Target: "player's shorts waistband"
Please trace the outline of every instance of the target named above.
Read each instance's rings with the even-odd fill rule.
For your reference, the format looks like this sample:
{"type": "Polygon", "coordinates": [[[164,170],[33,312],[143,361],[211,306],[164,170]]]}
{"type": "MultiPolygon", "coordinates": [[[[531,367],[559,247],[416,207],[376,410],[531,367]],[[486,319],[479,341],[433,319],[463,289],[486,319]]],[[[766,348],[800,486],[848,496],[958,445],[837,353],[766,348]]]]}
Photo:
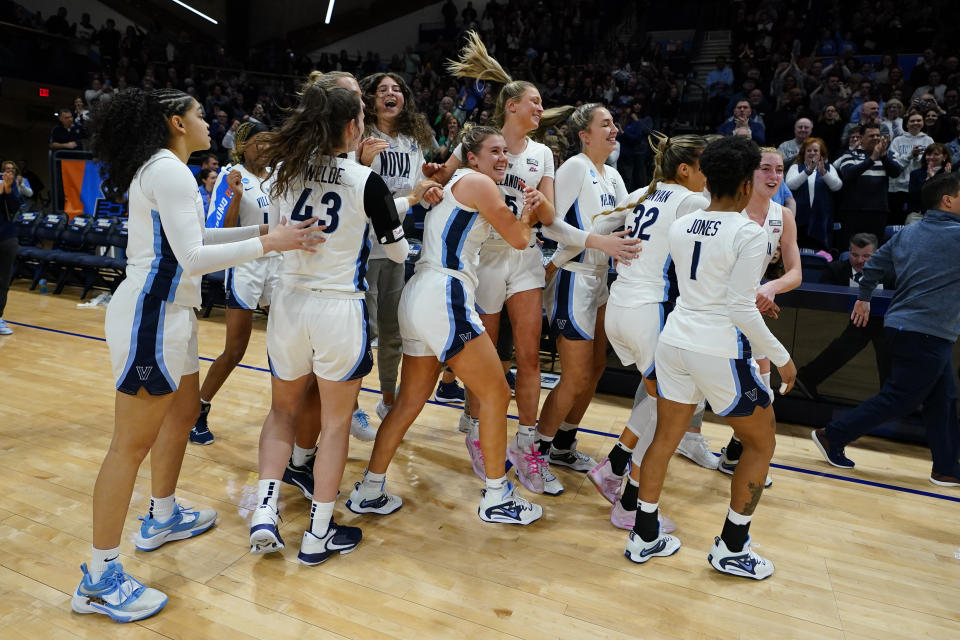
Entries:
{"type": "Polygon", "coordinates": [[[281,284],[281,289],[321,298],[340,299],[364,299],[365,293],[361,291],[352,292],[324,289],[316,289],[303,285],[286,282],[281,284]]]}
{"type": "Polygon", "coordinates": [[[602,265],[594,265],[575,262],[568,262],[563,265],[560,268],[570,272],[596,276],[602,276],[606,275],[608,271],[608,267],[606,264],[602,265]]]}

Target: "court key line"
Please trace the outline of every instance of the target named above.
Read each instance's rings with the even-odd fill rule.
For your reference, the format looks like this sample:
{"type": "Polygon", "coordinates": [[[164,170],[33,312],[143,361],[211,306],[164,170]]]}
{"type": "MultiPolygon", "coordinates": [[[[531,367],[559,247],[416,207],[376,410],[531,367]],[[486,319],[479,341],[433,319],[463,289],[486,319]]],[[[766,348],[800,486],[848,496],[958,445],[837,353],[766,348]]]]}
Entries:
{"type": "MultiPolygon", "coordinates": [[[[884,483],[849,477],[831,473],[776,463],[770,463],[771,467],[778,469],[857,484],[948,501],[960,503],[960,497],[951,496],[884,483]]],[[[7,320],[8,324],[59,334],[105,342],[105,338],[41,326],[7,320]]],[[[614,438],[619,438],[618,434],[604,432],[581,427],[579,430],[591,434],[614,438]]],[[[462,404],[444,403],[429,400],[428,403],[457,410],[462,410],[462,404]]],[[[270,373],[269,369],[251,365],[239,364],[238,367],[256,371],[270,373]]],[[[363,391],[382,395],[381,391],[376,389],[361,387],[363,391]]],[[[209,362],[214,362],[213,358],[200,356],[200,359],[209,362]]],[[[518,419],[515,415],[507,414],[507,418],[518,419]]]]}

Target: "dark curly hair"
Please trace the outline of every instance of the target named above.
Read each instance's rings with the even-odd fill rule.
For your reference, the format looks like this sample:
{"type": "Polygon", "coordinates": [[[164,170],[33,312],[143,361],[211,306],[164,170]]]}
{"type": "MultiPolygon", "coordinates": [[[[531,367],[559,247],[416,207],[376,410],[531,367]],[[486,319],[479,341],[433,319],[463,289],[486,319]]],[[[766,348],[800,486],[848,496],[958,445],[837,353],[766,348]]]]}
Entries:
{"type": "Polygon", "coordinates": [[[127,191],[136,172],[154,153],[169,143],[169,133],[167,119],[175,115],[183,116],[195,103],[194,98],[188,94],[177,90],[167,89],[148,91],[132,88],[115,93],[112,99],[98,104],[91,119],[92,129],[92,150],[95,157],[101,164],[100,171],[106,190],[121,194],[127,191]]]}
{"type": "Polygon", "coordinates": [[[404,79],[396,73],[388,72],[380,72],[364,77],[359,83],[362,91],[365,105],[367,135],[372,135],[372,127],[378,125],[375,102],[377,88],[384,78],[388,77],[396,82],[399,86],[404,99],[404,105],[397,118],[397,132],[412,137],[423,150],[429,150],[432,146],[433,135],[429,128],[417,111],[413,95],[404,79]]]}
{"type": "Polygon", "coordinates": [[[731,136],[722,138],[708,144],[700,156],[700,167],[707,179],[707,187],[713,197],[733,197],[743,182],[752,180],[754,171],[760,166],[761,154],[758,144],[742,136],[731,136]]]}
{"type": "Polygon", "coordinates": [[[335,149],[342,143],[345,128],[349,122],[357,120],[362,108],[361,102],[354,92],[337,86],[328,90],[317,84],[304,87],[299,105],[293,109],[279,129],[262,134],[266,149],[262,156],[263,166],[272,167],[276,179],[271,191],[272,198],[282,198],[299,177],[304,174],[308,165],[318,161],[323,157],[333,158],[335,149]]]}

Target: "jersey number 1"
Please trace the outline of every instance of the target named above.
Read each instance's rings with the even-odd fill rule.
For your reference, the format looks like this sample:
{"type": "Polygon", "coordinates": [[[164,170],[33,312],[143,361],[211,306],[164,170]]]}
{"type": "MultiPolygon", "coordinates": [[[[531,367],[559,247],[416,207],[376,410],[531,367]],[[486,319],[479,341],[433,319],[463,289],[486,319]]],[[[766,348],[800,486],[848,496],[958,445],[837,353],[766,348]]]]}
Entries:
{"type": "MultiPolygon", "coordinates": [[[[321,216],[318,221],[319,225],[326,226],[325,233],[329,234],[334,232],[339,227],[339,211],[342,205],[342,200],[339,194],[335,192],[327,192],[320,198],[320,202],[327,207],[326,215],[330,217],[327,221],[321,216]]],[[[299,197],[290,216],[292,221],[303,221],[313,217],[313,207],[306,204],[312,192],[312,188],[306,188],[299,197]]]]}
{"type": "Polygon", "coordinates": [[[691,263],[690,280],[697,280],[697,271],[701,253],[702,243],[701,241],[694,241],[694,248],[691,263]]]}

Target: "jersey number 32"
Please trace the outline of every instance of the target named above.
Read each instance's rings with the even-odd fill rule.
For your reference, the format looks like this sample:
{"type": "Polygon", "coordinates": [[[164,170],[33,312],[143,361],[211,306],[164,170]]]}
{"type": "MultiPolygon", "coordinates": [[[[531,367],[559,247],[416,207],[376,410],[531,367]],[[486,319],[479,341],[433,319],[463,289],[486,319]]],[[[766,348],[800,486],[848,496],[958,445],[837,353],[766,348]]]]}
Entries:
{"type": "Polygon", "coordinates": [[[633,238],[638,238],[644,241],[650,240],[650,235],[644,231],[656,222],[659,215],[659,210],[656,206],[646,209],[644,204],[640,204],[634,208],[633,212],[635,216],[629,236],[633,238]]]}

